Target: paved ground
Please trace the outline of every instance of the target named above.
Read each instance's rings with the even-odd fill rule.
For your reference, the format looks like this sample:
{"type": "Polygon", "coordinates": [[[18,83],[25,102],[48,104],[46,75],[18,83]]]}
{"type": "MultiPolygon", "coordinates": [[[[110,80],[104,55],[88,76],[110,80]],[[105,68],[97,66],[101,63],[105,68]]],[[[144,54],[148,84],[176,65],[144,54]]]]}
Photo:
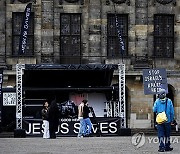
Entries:
{"type": "MultiPolygon", "coordinates": [[[[132,137],[124,137],[120,136],[118,137],[93,137],[87,138],[65,137],[59,137],[56,139],[43,139],[39,137],[15,138],[0,138],[0,154],[153,154],[158,153],[157,151],[158,147],[157,138],[154,136],[145,137],[143,142],[143,139],[139,140],[137,139],[132,141],[132,137]],[[139,143],[134,143],[134,142],[138,142],[139,143]]],[[[172,139],[172,145],[175,149],[171,152],[166,152],[164,153],[180,154],[180,136],[174,136],[172,139]]]]}

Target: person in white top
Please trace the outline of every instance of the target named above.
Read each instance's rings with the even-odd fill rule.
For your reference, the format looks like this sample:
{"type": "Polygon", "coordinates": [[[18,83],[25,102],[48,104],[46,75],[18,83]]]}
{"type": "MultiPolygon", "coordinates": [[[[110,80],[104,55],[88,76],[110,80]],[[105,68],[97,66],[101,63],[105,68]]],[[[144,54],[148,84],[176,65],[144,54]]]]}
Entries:
{"type": "Polygon", "coordinates": [[[79,129],[78,138],[82,138],[85,134],[85,122],[83,118],[83,114],[84,102],[82,101],[78,107],[78,119],[80,122],[80,128],[79,129]]]}
{"type": "Polygon", "coordinates": [[[49,105],[47,101],[45,101],[43,105],[44,109],[43,107],[42,112],[43,126],[44,130],[43,134],[43,138],[46,139],[50,138],[49,128],[48,113],[49,109],[49,105]]]}

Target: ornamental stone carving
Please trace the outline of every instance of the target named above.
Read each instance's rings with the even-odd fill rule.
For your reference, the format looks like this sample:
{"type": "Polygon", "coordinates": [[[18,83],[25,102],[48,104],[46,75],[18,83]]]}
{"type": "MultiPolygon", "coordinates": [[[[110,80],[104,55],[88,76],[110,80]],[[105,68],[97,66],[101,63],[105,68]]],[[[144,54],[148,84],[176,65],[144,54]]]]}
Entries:
{"type": "Polygon", "coordinates": [[[18,0],[19,2],[24,3],[30,2],[32,0],[18,0]]]}
{"type": "Polygon", "coordinates": [[[113,2],[117,4],[125,3],[127,1],[125,0],[110,0],[113,2]]]}
{"type": "Polygon", "coordinates": [[[63,3],[64,1],[70,3],[76,3],[80,1],[80,4],[83,5],[84,4],[84,0],[59,0],[59,5],[63,5],[63,3]]]}
{"type": "Polygon", "coordinates": [[[162,4],[168,4],[174,1],[175,0],[155,0],[159,3],[162,4]]]}
{"type": "Polygon", "coordinates": [[[73,3],[80,1],[78,0],[65,0],[66,2],[73,3]]]}

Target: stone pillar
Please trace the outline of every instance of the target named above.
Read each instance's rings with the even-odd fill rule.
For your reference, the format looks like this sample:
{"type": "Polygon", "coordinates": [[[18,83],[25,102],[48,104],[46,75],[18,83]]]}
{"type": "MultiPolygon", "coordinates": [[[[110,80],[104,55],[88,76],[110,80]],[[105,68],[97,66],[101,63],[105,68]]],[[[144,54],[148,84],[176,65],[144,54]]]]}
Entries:
{"type": "Polygon", "coordinates": [[[53,34],[54,22],[54,14],[53,1],[47,0],[43,0],[42,3],[42,20],[41,18],[42,24],[41,34],[42,44],[41,61],[43,63],[53,63],[54,61],[54,51],[53,42],[54,38],[53,34]]]}
{"type": "Polygon", "coordinates": [[[135,9],[136,17],[135,15],[136,21],[136,31],[135,29],[136,35],[136,52],[137,56],[145,56],[143,55],[147,54],[147,36],[148,32],[147,31],[148,27],[147,25],[148,21],[147,23],[148,17],[148,10],[147,8],[148,2],[144,0],[136,0],[135,8],[137,9],[135,9]]]}
{"type": "Polygon", "coordinates": [[[5,2],[6,1],[2,0],[0,2],[0,41],[1,39],[0,44],[0,66],[4,66],[5,64],[5,17],[6,19],[5,12],[5,2]]]}
{"type": "Polygon", "coordinates": [[[37,4],[33,4],[34,12],[34,23],[35,21],[34,26],[35,26],[34,29],[34,52],[36,56],[36,61],[38,64],[41,63],[41,51],[42,53],[41,48],[41,0],[37,0],[36,3],[37,4]]]}
{"type": "Polygon", "coordinates": [[[59,2],[61,1],[54,1],[54,35],[53,33],[54,37],[54,63],[59,63],[60,57],[60,13],[61,13],[63,9],[62,9],[63,7],[61,6],[60,8],[59,2]]]}
{"type": "Polygon", "coordinates": [[[89,63],[101,63],[101,31],[101,6],[101,0],[100,1],[94,0],[90,0],[89,3],[89,57],[89,63]]]}
{"type": "Polygon", "coordinates": [[[82,49],[81,47],[82,59],[82,63],[88,63],[89,61],[89,56],[88,58],[89,54],[89,13],[90,15],[89,10],[89,0],[84,0],[84,2],[82,10],[82,20],[81,24],[82,23],[81,35],[82,47],[81,45],[82,49]]]}
{"type": "Polygon", "coordinates": [[[175,28],[174,26],[175,30],[175,41],[176,41],[174,49],[174,58],[179,61],[180,61],[180,51],[179,53],[180,49],[180,8],[179,10],[180,6],[180,1],[176,1],[177,5],[175,12],[176,16],[175,14],[175,28]]]}

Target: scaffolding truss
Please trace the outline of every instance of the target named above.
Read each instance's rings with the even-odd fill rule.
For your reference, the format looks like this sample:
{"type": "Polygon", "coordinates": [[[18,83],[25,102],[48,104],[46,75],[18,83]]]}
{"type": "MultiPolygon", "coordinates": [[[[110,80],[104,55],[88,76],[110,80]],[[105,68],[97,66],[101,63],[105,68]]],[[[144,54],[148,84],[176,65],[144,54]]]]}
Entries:
{"type": "Polygon", "coordinates": [[[104,102],[106,103],[106,107],[107,117],[113,117],[112,103],[112,101],[106,101],[108,102],[104,102]]]}
{"type": "Polygon", "coordinates": [[[120,110],[119,103],[120,105],[119,101],[109,101],[105,103],[107,104],[106,105],[107,117],[120,117],[120,110]]]}
{"type": "Polygon", "coordinates": [[[119,83],[119,101],[110,101],[106,102],[106,105],[107,117],[120,117],[121,119],[121,128],[126,128],[126,110],[125,93],[125,64],[119,64],[118,67],[119,83]]]}
{"type": "Polygon", "coordinates": [[[121,124],[121,128],[126,128],[126,109],[125,94],[125,64],[118,64],[119,78],[119,104],[120,110],[119,114],[120,112],[121,124]]]}
{"type": "Polygon", "coordinates": [[[22,89],[22,81],[23,69],[25,69],[25,64],[17,64],[16,67],[16,129],[22,129],[22,94],[23,96],[22,89]]]}
{"type": "MultiPolygon", "coordinates": [[[[120,117],[121,119],[121,128],[126,128],[126,111],[125,94],[125,64],[118,64],[119,83],[119,101],[112,101],[106,102],[107,117],[120,117]]],[[[22,87],[22,79],[23,71],[25,68],[25,64],[17,64],[16,67],[16,129],[22,129],[22,100],[23,96],[22,87]]]]}

